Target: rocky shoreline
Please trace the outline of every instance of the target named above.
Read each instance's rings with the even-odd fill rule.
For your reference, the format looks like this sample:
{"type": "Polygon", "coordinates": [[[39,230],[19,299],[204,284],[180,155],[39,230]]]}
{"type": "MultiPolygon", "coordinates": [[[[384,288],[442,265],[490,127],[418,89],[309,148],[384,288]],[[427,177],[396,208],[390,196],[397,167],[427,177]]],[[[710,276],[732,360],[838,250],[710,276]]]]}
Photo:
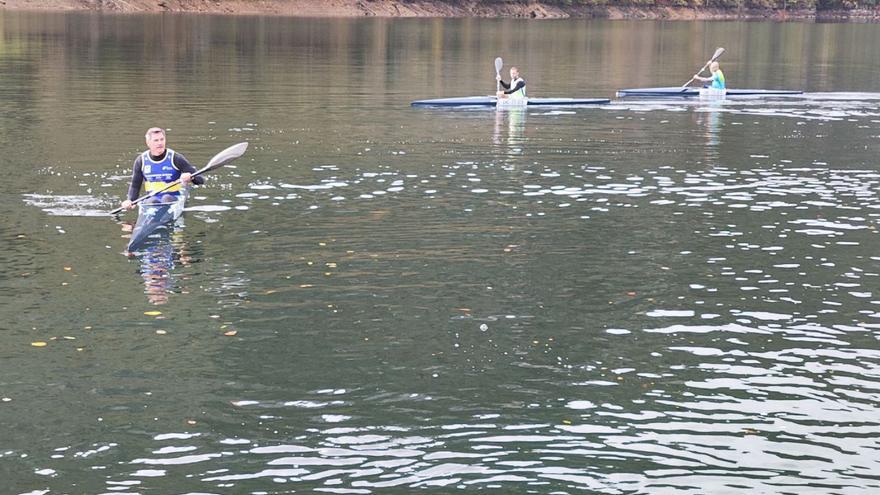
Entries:
{"type": "Polygon", "coordinates": [[[0,0],[0,10],[65,11],[90,11],[112,13],[154,13],[173,12],[242,15],[270,15],[310,17],[493,17],[539,19],[580,18],[685,20],[784,20],[874,22],[880,21],[880,9],[825,10],[807,9],[782,10],[778,9],[731,9],[675,7],[599,6],[563,6],[538,2],[490,3],[467,0],[451,2],[435,1],[359,0],[0,0]]]}

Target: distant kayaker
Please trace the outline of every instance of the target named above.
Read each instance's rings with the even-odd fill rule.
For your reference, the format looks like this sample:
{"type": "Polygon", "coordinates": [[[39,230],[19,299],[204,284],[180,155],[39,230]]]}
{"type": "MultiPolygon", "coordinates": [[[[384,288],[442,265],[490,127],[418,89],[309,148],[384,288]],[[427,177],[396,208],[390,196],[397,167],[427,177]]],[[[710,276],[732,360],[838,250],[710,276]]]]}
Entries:
{"type": "Polygon", "coordinates": [[[720,69],[720,65],[717,61],[713,61],[709,68],[711,73],[711,77],[703,77],[698,74],[694,75],[694,79],[709,83],[706,87],[709,87],[715,89],[726,89],[725,77],[723,73],[720,69]]]}
{"type": "Polygon", "coordinates": [[[510,83],[503,81],[499,73],[496,77],[496,79],[504,89],[496,92],[498,98],[503,98],[518,99],[526,97],[526,81],[520,76],[518,67],[512,67],[510,70],[510,83]]]}
{"type": "Polygon", "coordinates": [[[130,185],[128,190],[127,199],[123,201],[121,206],[126,209],[133,209],[133,201],[139,196],[142,185],[147,193],[162,189],[179,179],[180,183],[150,199],[149,203],[161,203],[172,202],[177,199],[182,188],[191,182],[197,184],[205,183],[202,176],[191,177],[198,170],[188,162],[184,156],[166,147],[166,137],[165,132],[162,128],[154,127],[147,130],[145,137],[148,149],[142,153],[134,160],[130,185]]]}

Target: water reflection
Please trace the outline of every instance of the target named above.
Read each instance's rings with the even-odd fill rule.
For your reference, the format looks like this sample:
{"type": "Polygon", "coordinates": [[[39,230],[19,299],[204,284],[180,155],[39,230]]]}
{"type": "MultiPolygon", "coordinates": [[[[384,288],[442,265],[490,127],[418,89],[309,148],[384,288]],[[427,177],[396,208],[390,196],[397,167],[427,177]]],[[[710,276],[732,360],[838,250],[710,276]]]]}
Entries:
{"type": "Polygon", "coordinates": [[[719,156],[720,132],[724,101],[722,99],[702,100],[699,108],[695,108],[693,115],[697,129],[702,129],[702,135],[705,145],[705,163],[712,165],[717,164],[719,156]]]}
{"type": "Polygon", "coordinates": [[[562,95],[670,80],[705,55],[706,34],[727,33],[749,56],[737,62],[749,87],[797,87],[811,70],[835,75],[815,84],[835,92],[834,80],[874,92],[877,27],[812,24],[531,22],[504,20],[314,20],[179,16],[55,16],[3,32],[18,52],[2,61],[3,93],[27,111],[26,128],[15,113],[0,115],[14,138],[4,198],[10,207],[3,300],[1,411],[6,427],[0,452],[0,478],[9,493],[69,492],[302,493],[374,493],[492,489],[503,493],[877,493],[880,380],[877,224],[880,215],[875,150],[879,126],[876,93],[809,94],[796,98],[730,100],[717,107],[695,102],[618,102],[603,108],[522,112],[414,112],[406,105],[417,97],[474,93],[498,44],[521,42],[531,73],[562,95]],[[210,180],[187,213],[188,231],[147,256],[125,261],[114,224],[88,216],[116,206],[143,124],[130,116],[140,110],[169,125],[182,146],[209,154],[218,142],[249,133],[254,154],[210,180]],[[81,135],[101,135],[87,154],[70,152],[81,135]],[[162,307],[162,319],[145,314],[143,294],[162,307]],[[189,262],[211,249],[196,270],[189,262]]]}
{"type": "Polygon", "coordinates": [[[500,108],[495,111],[495,116],[493,132],[493,143],[497,146],[501,146],[505,148],[508,154],[521,154],[523,144],[525,143],[525,133],[526,121],[528,114],[526,107],[517,107],[512,106],[505,108],[500,108]]]}
{"type": "MultiPolygon", "coordinates": [[[[193,261],[184,231],[182,219],[171,226],[157,230],[136,252],[130,255],[138,261],[138,272],[143,279],[145,288],[144,292],[149,303],[153,305],[160,305],[167,304],[171,294],[187,291],[181,283],[184,278],[180,275],[175,275],[175,270],[190,265],[193,261]]],[[[124,223],[123,232],[131,232],[132,224],[124,223]]]]}

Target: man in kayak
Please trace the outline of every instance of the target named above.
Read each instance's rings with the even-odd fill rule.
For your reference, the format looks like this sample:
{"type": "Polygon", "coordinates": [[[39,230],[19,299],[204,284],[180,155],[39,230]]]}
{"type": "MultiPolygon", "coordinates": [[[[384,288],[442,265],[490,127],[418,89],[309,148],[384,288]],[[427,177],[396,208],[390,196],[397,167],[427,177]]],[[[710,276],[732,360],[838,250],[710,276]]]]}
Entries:
{"type": "Polygon", "coordinates": [[[720,69],[720,65],[717,61],[713,61],[709,68],[711,73],[711,77],[702,77],[698,74],[694,75],[694,79],[709,83],[704,87],[709,87],[713,89],[717,89],[721,90],[726,89],[725,77],[723,73],[720,69]]]}
{"type": "Polygon", "coordinates": [[[180,183],[149,199],[148,203],[165,203],[175,201],[183,188],[191,182],[197,184],[205,183],[202,176],[191,177],[196,172],[196,168],[188,162],[184,156],[166,147],[166,139],[165,132],[162,128],[154,127],[147,130],[145,137],[148,148],[134,160],[131,181],[126,200],[120,205],[127,210],[133,208],[133,203],[140,193],[141,187],[148,193],[159,190],[178,180],[180,183]]]}
{"type": "Polygon", "coordinates": [[[497,92],[497,97],[500,98],[521,99],[526,97],[526,82],[520,75],[517,67],[512,67],[510,70],[510,84],[503,81],[500,75],[496,75],[496,79],[504,89],[497,92]]]}

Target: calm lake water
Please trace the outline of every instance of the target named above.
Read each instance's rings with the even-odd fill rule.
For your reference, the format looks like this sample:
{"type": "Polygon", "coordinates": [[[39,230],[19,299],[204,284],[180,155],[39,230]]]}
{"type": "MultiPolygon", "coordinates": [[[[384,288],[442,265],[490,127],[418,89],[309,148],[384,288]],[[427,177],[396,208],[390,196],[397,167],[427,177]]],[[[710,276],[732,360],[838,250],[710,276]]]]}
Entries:
{"type": "Polygon", "coordinates": [[[3,158],[0,289],[0,492],[13,494],[158,493],[234,494],[459,492],[645,494],[876,494],[880,489],[880,266],[878,149],[880,134],[880,26],[842,24],[474,20],[298,19],[239,17],[2,13],[0,17],[0,142],[3,158]],[[184,226],[132,258],[123,254],[133,213],[117,221],[106,215],[122,198],[145,128],[167,126],[169,145],[200,166],[231,143],[251,142],[244,158],[211,174],[208,184],[193,191],[184,226]],[[609,106],[516,111],[415,109],[413,99],[487,94],[494,91],[494,57],[521,67],[532,96],[611,97],[619,88],[681,85],[719,46],[727,48],[722,65],[733,87],[804,89],[803,97],[714,101],[615,100],[609,106]]]}

